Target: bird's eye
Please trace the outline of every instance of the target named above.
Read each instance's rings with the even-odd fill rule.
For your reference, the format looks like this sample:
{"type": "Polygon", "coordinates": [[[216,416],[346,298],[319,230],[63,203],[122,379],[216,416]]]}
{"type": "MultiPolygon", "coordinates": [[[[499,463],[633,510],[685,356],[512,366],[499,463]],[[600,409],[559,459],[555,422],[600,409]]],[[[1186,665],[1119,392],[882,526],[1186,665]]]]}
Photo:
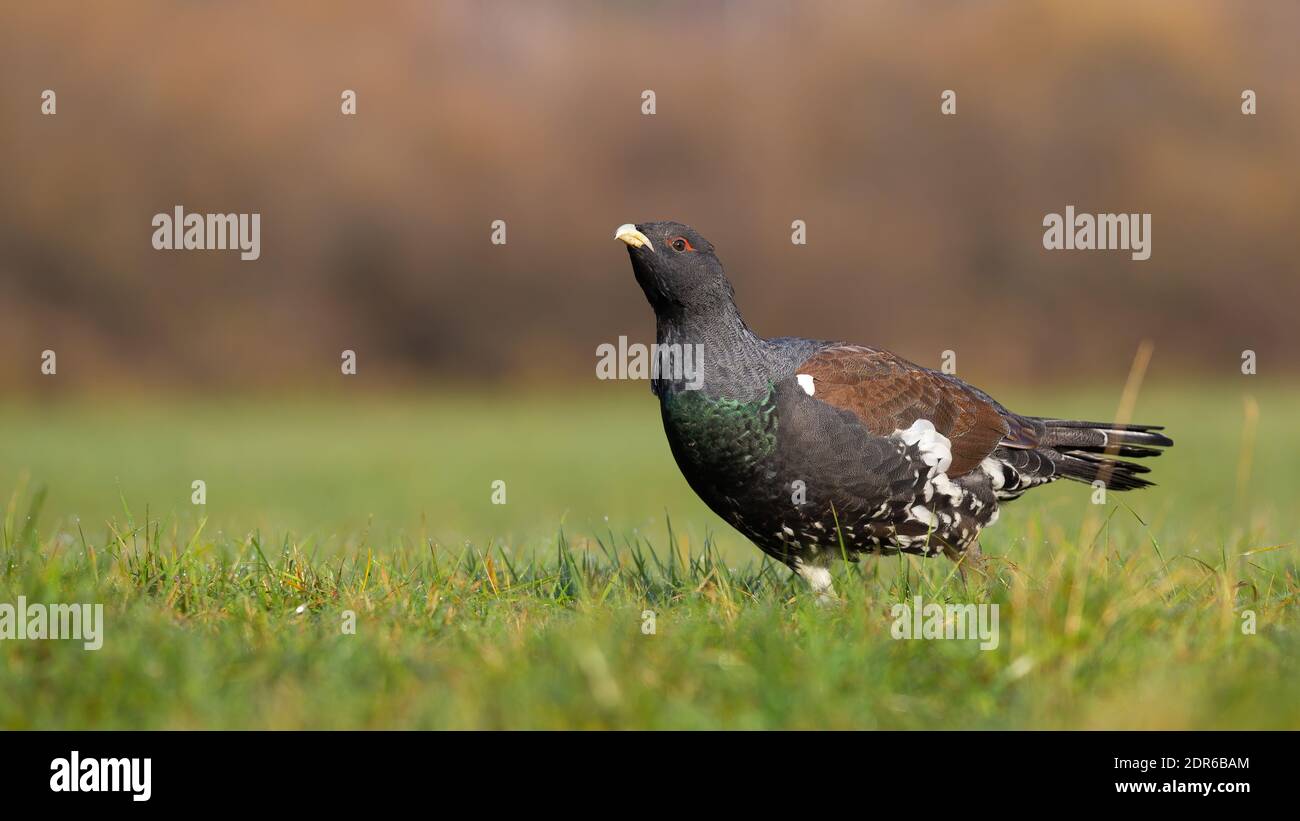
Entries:
{"type": "Polygon", "coordinates": [[[677,237],[672,240],[670,244],[675,251],[682,252],[689,250],[694,250],[689,241],[682,237],[677,237]]]}

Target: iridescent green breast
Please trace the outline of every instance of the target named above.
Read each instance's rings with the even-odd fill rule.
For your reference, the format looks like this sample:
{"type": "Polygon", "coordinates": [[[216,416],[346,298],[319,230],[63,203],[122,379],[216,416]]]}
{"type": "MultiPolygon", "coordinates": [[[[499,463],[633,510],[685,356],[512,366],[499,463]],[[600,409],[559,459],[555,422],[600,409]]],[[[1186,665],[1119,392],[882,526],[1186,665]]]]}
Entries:
{"type": "Polygon", "coordinates": [[[698,391],[683,391],[664,397],[662,407],[665,429],[679,465],[692,483],[707,478],[709,484],[723,484],[752,474],[755,469],[768,461],[775,451],[777,422],[774,388],[763,399],[747,402],[723,398],[711,398],[698,391]]]}

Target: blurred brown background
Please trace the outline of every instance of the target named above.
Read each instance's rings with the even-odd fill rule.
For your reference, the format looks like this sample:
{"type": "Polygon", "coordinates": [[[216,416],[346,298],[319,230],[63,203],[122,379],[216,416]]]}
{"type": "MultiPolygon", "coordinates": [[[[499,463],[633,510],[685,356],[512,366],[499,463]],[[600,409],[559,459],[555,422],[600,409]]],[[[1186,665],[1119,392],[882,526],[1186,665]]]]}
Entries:
{"type": "Polygon", "coordinates": [[[935,367],[943,349],[957,350],[959,373],[986,381],[1122,379],[1139,339],[1152,337],[1160,374],[1233,377],[1245,347],[1259,351],[1261,373],[1296,372],[1297,228],[1300,223],[1300,3],[1126,2],[904,3],[217,3],[5,3],[0,13],[0,391],[13,395],[53,389],[37,370],[42,349],[58,351],[61,388],[315,388],[337,383],[340,350],[358,350],[362,377],[378,384],[442,385],[467,381],[592,382],[597,345],[623,334],[648,342],[654,325],[612,229],[623,222],[670,218],[691,223],[717,244],[749,323],[766,335],[796,334],[879,344],[935,367]],[[236,252],[153,251],[151,217],[181,204],[189,211],[262,213],[262,259],[241,263],[236,252]],[[1082,212],[1152,212],[1152,259],[1135,263],[1126,252],[1044,252],[1042,217],[1072,204],[1082,212]],[[808,246],[790,245],[791,220],[808,222],[808,246]],[[358,116],[339,113],[342,90],[358,91],[358,116]],[[489,243],[492,220],[508,221],[508,246],[489,243]],[[942,90],[958,92],[957,116],[940,116],[942,90]],[[41,116],[40,93],[57,91],[58,115],[41,116]],[[1240,114],[1240,93],[1258,93],[1258,115],[1240,114]],[[642,90],[657,92],[657,115],[640,114],[642,90]]]}

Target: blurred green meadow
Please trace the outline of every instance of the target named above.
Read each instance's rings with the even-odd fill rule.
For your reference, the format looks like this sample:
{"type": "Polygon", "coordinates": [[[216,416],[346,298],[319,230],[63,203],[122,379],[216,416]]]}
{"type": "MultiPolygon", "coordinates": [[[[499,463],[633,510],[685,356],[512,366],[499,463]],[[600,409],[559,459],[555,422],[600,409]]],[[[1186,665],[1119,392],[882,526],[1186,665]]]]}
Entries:
{"type": "MultiPolygon", "coordinates": [[[[867,559],[840,574],[841,605],[819,609],[801,587],[700,504],[675,470],[654,402],[642,384],[566,395],[506,393],[222,400],[209,398],[0,404],[0,492],[7,503],[0,551],[0,601],[103,602],[106,621],[103,649],[86,652],[77,641],[0,641],[0,728],[353,727],[545,728],[1300,727],[1300,633],[1296,617],[1300,391],[1264,390],[1246,398],[1238,386],[1157,386],[1142,392],[1133,419],[1165,424],[1177,446],[1151,463],[1159,487],[1091,504],[1088,486],[1058,482],[1008,506],[983,541],[992,577],[961,579],[946,560],[867,559]],[[1001,645],[981,652],[972,641],[892,641],[890,607],[917,595],[936,602],[992,602],[1001,606],[1001,645]],[[206,505],[191,504],[194,480],[206,482],[206,505]],[[497,480],[505,483],[505,504],[492,503],[497,480]],[[355,634],[341,628],[355,612],[355,634]]],[[[1105,390],[998,396],[1021,412],[1110,420],[1117,397],[1105,390]]]]}

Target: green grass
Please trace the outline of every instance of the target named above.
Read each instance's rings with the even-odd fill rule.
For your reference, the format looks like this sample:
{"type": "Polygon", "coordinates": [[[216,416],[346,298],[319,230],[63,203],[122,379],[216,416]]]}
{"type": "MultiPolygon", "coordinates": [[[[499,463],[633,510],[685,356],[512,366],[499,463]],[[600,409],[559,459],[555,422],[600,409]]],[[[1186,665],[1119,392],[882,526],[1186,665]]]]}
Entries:
{"type": "MultiPolygon", "coordinates": [[[[619,386],[617,391],[566,398],[506,395],[235,402],[0,404],[0,488],[8,502],[0,544],[0,601],[103,602],[105,645],[92,653],[76,642],[0,641],[0,728],[333,727],[571,728],[1300,727],[1300,626],[1296,619],[1300,392],[1260,392],[1256,445],[1243,465],[1243,402],[1236,389],[1147,390],[1135,417],[1167,424],[1178,446],[1152,464],[1161,487],[1092,505],[1085,485],[1052,485],[1008,506],[983,541],[995,577],[963,582],[948,561],[895,557],[846,566],[836,583],[844,602],[825,609],[698,503],[675,470],[645,386],[619,386]],[[1001,639],[998,649],[981,652],[973,641],[893,641],[889,607],[917,595],[935,601],[999,604],[1001,639]],[[189,504],[193,479],[207,481],[207,507],[189,504]],[[490,503],[495,479],[507,484],[507,505],[490,503]],[[1242,612],[1257,617],[1257,634],[1242,634],[1242,612]],[[341,630],[345,610],[356,613],[356,635],[341,630]],[[655,634],[641,631],[646,610],[654,612],[655,634]]],[[[1007,401],[1027,411],[1108,418],[1115,399],[1098,391],[1007,401]]]]}

